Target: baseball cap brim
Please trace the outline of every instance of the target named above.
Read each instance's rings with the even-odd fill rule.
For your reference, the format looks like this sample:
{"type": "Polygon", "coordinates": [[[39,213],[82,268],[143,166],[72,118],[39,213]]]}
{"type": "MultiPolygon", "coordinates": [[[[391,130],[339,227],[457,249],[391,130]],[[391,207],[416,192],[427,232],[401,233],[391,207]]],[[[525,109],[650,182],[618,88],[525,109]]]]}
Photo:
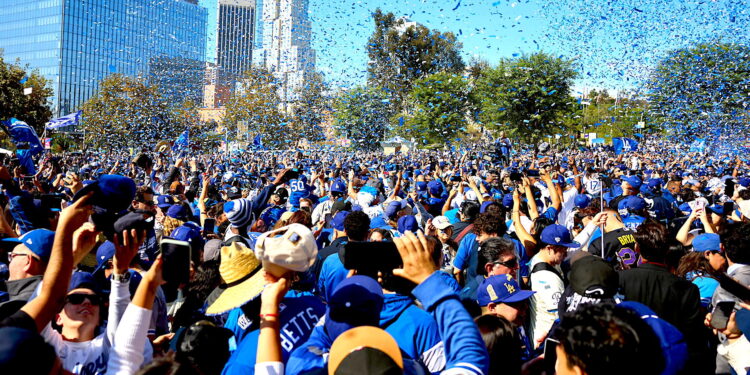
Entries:
{"type": "Polygon", "coordinates": [[[367,348],[372,348],[384,353],[394,361],[399,367],[403,369],[403,358],[400,350],[394,338],[385,331],[377,327],[365,326],[361,326],[349,330],[340,335],[333,343],[329,352],[328,375],[335,374],[337,369],[343,360],[350,354],[358,349],[367,348]]]}
{"type": "Polygon", "coordinates": [[[508,297],[503,299],[500,299],[494,303],[511,303],[518,302],[526,300],[535,294],[535,291],[525,290],[521,290],[516,293],[515,293],[508,297]]]}

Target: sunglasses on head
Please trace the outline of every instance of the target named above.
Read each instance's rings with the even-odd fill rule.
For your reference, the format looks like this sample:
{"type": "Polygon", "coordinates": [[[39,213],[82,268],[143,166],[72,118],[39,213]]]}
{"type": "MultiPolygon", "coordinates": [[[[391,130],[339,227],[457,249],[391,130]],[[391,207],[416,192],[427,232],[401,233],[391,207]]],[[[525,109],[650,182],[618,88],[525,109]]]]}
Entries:
{"type": "Polygon", "coordinates": [[[66,302],[74,305],[78,305],[83,304],[84,300],[88,300],[93,305],[97,305],[101,304],[102,300],[98,295],[94,295],[78,293],[76,294],[71,294],[66,297],[66,302]]]}
{"type": "Polygon", "coordinates": [[[512,269],[518,267],[518,259],[519,258],[515,257],[511,259],[503,262],[498,261],[494,262],[492,264],[501,265],[512,269]]]}

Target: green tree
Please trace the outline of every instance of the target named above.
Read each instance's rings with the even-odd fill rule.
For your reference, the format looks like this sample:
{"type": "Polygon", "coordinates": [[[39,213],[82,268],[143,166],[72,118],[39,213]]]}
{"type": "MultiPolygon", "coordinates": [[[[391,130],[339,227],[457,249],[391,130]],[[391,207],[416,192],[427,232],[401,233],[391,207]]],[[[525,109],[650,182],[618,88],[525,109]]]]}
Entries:
{"type": "Polygon", "coordinates": [[[323,78],[322,74],[315,72],[304,83],[298,92],[299,98],[292,106],[292,115],[291,126],[295,135],[310,142],[319,142],[325,140],[324,132],[321,126],[324,119],[325,114],[331,110],[331,104],[330,99],[327,95],[328,87],[323,78]]]}
{"type": "Polygon", "coordinates": [[[388,96],[382,89],[362,87],[358,87],[344,93],[334,101],[334,129],[337,135],[347,138],[351,140],[353,148],[370,150],[379,147],[377,142],[383,139],[388,129],[388,96]]]}
{"type": "Polygon", "coordinates": [[[707,43],[670,52],[655,68],[647,84],[650,104],[650,111],[665,128],[673,129],[679,134],[690,136],[704,136],[747,123],[747,86],[750,81],[750,48],[742,45],[721,43],[707,43]]]}
{"type": "Polygon", "coordinates": [[[253,67],[245,73],[239,87],[231,96],[226,106],[226,112],[223,122],[225,128],[239,139],[250,141],[258,134],[262,135],[264,144],[279,147],[297,137],[290,130],[281,109],[282,103],[277,91],[280,84],[273,75],[263,68],[253,67]]]}
{"type": "Polygon", "coordinates": [[[527,140],[536,140],[560,130],[564,125],[562,118],[571,108],[570,88],[577,75],[570,61],[541,52],[510,59],[502,59],[497,67],[484,70],[476,81],[475,93],[480,109],[478,116],[480,123],[485,127],[492,130],[508,130],[512,134],[527,140]]]}
{"type": "Polygon", "coordinates": [[[25,122],[34,128],[38,135],[42,135],[45,123],[51,119],[52,114],[49,104],[49,98],[53,96],[53,91],[48,80],[43,77],[35,70],[28,72],[28,68],[23,67],[18,63],[12,64],[6,63],[0,52],[0,121],[15,117],[25,122]],[[31,94],[24,95],[24,88],[31,88],[31,94]]]}
{"type": "Polygon", "coordinates": [[[396,132],[408,139],[412,138],[420,144],[444,143],[453,143],[457,134],[465,132],[468,124],[467,116],[471,107],[468,81],[457,75],[448,73],[436,73],[415,82],[407,100],[409,110],[403,125],[396,128],[396,132]]]}
{"type": "Polygon", "coordinates": [[[402,107],[403,102],[411,89],[412,83],[418,79],[434,73],[441,72],[461,73],[465,66],[460,54],[461,44],[453,33],[429,29],[421,24],[411,23],[403,18],[397,19],[393,13],[384,13],[378,8],[373,14],[375,29],[368,42],[367,49],[370,62],[368,69],[368,83],[372,86],[383,87],[393,99],[391,108],[393,112],[398,112],[402,107]]]}
{"type": "Polygon", "coordinates": [[[157,86],[149,85],[143,78],[126,76],[119,74],[112,74],[100,81],[98,92],[83,104],[82,126],[85,133],[85,144],[101,148],[120,148],[127,147],[138,148],[156,143],[162,140],[172,140],[189,126],[195,124],[186,113],[186,108],[178,109],[176,114],[168,101],[161,95],[157,86]]]}

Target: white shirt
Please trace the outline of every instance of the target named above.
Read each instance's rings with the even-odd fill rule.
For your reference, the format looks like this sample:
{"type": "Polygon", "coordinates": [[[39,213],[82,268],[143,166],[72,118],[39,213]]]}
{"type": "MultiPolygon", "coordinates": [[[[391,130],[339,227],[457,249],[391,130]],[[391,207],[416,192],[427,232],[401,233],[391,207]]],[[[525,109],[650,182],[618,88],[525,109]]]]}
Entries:
{"type": "Polygon", "coordinates": [[[572,188],[567,190],[563,191],[562,196],[562,200],[561,209],[558,218],[559,223],[565,226],[569,230],[573,227],[574,221],[574,216],[572,212],[575,207],[575,198],[578,194],[577,189],[572,188]]]}
{"type": "MultiPolygon", "coordinates": [[[[563,281],[557,275],[550,271],[538,271],[530,275],[531,289],[536,292],[530,299],[531,323],[530,327],[531,335],[535,348],[539,346],[538,340],[540,340],[547,335],[558,315],[558,304],[564,289],[563,281]]],[[[531,261],[530,270],[539,262],[538,256],[534,256],[531,261]]]]}

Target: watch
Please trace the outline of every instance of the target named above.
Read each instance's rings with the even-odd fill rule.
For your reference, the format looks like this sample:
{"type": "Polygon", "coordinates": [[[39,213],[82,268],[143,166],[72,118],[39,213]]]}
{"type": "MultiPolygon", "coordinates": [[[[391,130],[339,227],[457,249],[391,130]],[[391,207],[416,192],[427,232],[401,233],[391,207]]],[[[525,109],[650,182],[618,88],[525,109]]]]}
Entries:
{"type": "Polygon", "coordinates": [[[129,282],[131,277],[131,273],[130,272],[126,272],[122,274],[113,273],[112,275],[112,279],[113,281],[122,282],[129,282]]]}

